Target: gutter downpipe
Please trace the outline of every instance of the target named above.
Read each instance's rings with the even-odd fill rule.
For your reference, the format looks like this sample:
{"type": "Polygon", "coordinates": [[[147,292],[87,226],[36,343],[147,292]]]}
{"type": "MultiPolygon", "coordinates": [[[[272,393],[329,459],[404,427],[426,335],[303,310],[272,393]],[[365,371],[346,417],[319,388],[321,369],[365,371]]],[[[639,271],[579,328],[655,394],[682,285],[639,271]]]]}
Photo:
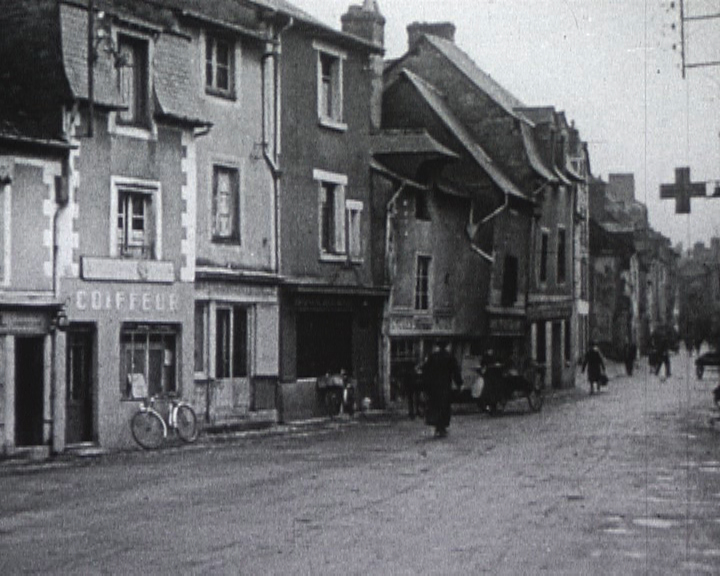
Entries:
{"type": "Polygon", "coordinates": [[[281,220],[281,184],[282,170],[279,163],[281,129],[280,125],[281,117],[281,78],[280,68],[281,56],[281,35],[294,25],[294,20],[291,16],[285,25],[274,34],[272,41],[272,48],[262,54],[263,64],[261,68],[262,77],[261,81],[262,99],[262,140],[263,156],[272,173],[274,184],[274,242],[275,246],[273,268],[274,272],[279,274],[281,269],[281,236],[280,232],[281,220]],[[273,59],[274,63],[273,70],[273,107],[272,111],[273,125],[271,129],[273,133],[272,151],[268,151],[268,120],[269,112],[267,108],[266,79],[267,72],[266,63],[268,59],[273,59]]]}

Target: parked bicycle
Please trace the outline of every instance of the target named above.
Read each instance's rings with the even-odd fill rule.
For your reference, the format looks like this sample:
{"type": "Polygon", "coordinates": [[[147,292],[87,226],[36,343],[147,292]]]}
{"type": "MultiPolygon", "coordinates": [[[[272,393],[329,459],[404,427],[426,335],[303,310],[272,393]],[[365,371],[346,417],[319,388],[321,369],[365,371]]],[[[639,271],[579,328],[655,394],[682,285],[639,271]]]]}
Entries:
{"type": "Polygon", "coordinates": [[[155,407],[156,397],[144,398],[138,410],[134,415],[131,421],[131,429],[133,437],[141,447],[148,450],[158,448],[168,436],[169,429],[173,430],[181,440],[187,443],[192,443],[198,438],[197,416],[191,406],[183,401],[170,398],[167,422],[155,407]]]}

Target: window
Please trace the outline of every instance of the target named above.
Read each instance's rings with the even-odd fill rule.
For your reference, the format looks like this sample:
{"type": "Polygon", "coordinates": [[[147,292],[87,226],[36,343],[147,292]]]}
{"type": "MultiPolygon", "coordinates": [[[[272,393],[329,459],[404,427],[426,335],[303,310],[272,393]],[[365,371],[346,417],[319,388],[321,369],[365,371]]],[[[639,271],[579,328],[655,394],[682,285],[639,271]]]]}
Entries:
{"type": "Polygon", "coordinates": [[[539,279],[541,283],[545,283],[547,280],[548,247],[549,241],[549,236],[547,231],[542,231],[541,238],[541,247],[540,262],[539,279]]]}
{"type": "Polygon", "coordinates": [[[127,324],[122,327],[120,337],[120,386],[121,396],[126,399],[148,396],[161,396],[172,395],[178,392],[177,342],[179,335],[179,329],[170,325],[137,325],[127,324]]]}
{"type": "Polygon", "coordinates": [[[196,302],[194,313],[194,371],[197,376],[202,377],[208,375],[207,364],[208,355],[207,352],[208,341],[207,337],[208,331],[208,304],[205,302],[196,302]]]}
{"type": "Polygon", "coordinates": [[[363,207],[363,203],[358,201],[351,200],[347,200],[346,204],[347,224],[348,254],[351,260],[356,261],[362,260],[362,245],[361,222],[361,218],[363,207]]]}
{"type": "Polygon", "coordinates": [[[111,223],[110,232],[110,257],[116,257],[138,259],[162,259],[162,241],[160,232],[162,228],[162,197],[160,184],[156,182],[113,176],[110,181],[112,192],[110,210],[111,223]]]}
{"type": "Polygon", "coordinates": [[[537,329],[536,352],[536,359],[538,363],[542,364],[546,363],[547,358],[546,353],[546,326],[545,322],[540,322],[536,324],[537,329]]]}
{"type": "Polygon", "coordinates": [[[239,230],[239,171],[235,169],[215,165],[213,169],[213,240],[218,241],[239,241],[240,237],[239,230]]]}
{"type": "Polygon", "coordinates": [[[427,196],[427,192],[421,190],[417,190],[415,194],[415,216],[417,220],[426,221],[430,221],[430,215],[427,196]]]}
{"type": "MultiPolygon", "coordinates": [[[[345,187],[347,180],[345,176],[326,172],[319,170],[314,170],[314,177],[319,183],[319,243],[321,258],[330,258],[339,256],[344,259],[347,251],[346,228],[348,224],[347,219],[350,215],[346,214],[345,187]]],[[[350,202],[351,211],[356,212],[353,217],[358,229],[356,239],[350,241],[359,243],[352,248],[359,250],[360,236],[359,223],[359,211],[362,207],[362,203],[354,203],[350,202]]]]}
{"type": "Polygon", "coordinates": [[[571,358],[571,325],[569,320],[564,320],[564,359],[567,363],[571,358]]]}
{"type": "Polygon", "coordinates": [[[504,260],[502,293],[501,298],[501,303],[503,307],[513,306],[517,300],[518,284],[518,260],[516,257],[507,255],[504,260]]]}
{"type": "Polygon", "coordinates": [[[226,41],[210,36],[206,37],[206,49],[205,53],[206,69],[206,77],[205,82],[206,88],[206,92],[211,93],[228,96],[232,95],[234,89],[233,82],[234,81],[233,74],[234,65],[233,58],[234,48],[232,44],[226,41]]]}
{"type": "Polygon", "coordinates": [[[118,72],[118,88],[127,109],[118,112],[118,123],[127,125],[142,126],[147,126],[149,121],[148,106],[149,101],[148,94],[148,41],[127,36],[119,35],[118,40],[119,64],[117,68],[118,72]]]}
{"type": "Polygon", "coordinates": [[[563,228],[558,228],[558,235],[557,258],[557,281],[559,285],[566,281],[566,230],[563,228]]]}
{"type": "Polygon", "coordinates": [[[247,309],[240,307],[218,308],[216,315],[216,323],[215,378],[241,378],[248,376],[248,339],[247,335],[248,325],[248,316],[247,309]]]}
{"type": "Polygon", "coordinates": [[[152,236],[151,195],[133,190],[121,189],[118,194],[117,215],[117,253],[120,257],[139,259],[149,259],[154,258],[152,236]]]}
{"type": "Polygon", "coordinates": [[[430,304],[429,283],[431,258],[427,256],[418,256],[417,259],[416,278],[415,293],[415,309],[424,311],[429,309],[430,304]]]}
{"type": "Polygon", "coordinates": [[[314,46],[318,52],[317,66],[318,116],[321,124],[344,129],[343,120],[343,61],[345,57],[345,53],[314,42],[314,46]]]}

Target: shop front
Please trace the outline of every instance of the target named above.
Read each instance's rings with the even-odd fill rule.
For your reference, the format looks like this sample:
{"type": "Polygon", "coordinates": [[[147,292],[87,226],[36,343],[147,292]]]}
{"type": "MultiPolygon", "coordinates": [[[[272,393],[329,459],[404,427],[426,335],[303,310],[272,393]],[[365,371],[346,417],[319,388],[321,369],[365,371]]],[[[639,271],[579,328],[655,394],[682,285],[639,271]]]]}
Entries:
{"type": "Polygon", "coordinates": [[[0,428],[4,453],[10,454],[27,449],[40,449],[48,453],[51,444],[53,431],[53,419],[52,396],[54,373],[52,358],[55,345],[57,318],[61,306],[49,299],[43,301],[29,299],[25,302],[10,304],[0,302],[0,428]]]}
{"type": "Polygon", "coordinates": [[[63,378],[58,379],[58,394],[64,401],[58,414],[64,435],[64,442],[69,445],[88,442],[107,448],[118,448],[134,445],[128,423],[144,397],[180,397],[192,401],[192,362],[185,359],[193,356],[193,285],[189,283],[157,283],[87,282],[80,280],[66,280],[63,285],[68,324],[58,351],[64,358],[63,378]]]}

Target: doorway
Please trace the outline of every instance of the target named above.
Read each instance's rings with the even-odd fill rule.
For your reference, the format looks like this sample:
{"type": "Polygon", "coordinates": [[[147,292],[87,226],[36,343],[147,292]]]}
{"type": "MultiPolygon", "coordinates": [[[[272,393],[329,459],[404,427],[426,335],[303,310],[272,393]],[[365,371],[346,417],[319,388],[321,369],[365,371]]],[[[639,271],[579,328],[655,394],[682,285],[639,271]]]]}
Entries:
{"type": "Polygon", "coordinates": [[[92,330],[88,328],[72,328],[67,334],[66,377],[66,444],[73,444],[93,441],[93,347],[94,335],[92,330]]]}
{"type": "Polygon", "coordinates": [[[43,444],[44,406],[44,336],[36,337],[16,337],[15,342],[15,442],[17,446],[38,446],[43,444]]]}
{"type": "Polygon", "coordinates": [[[552,340],[551,344],[552,352],[552,384],[554,388],[562,388],[563,364],[563,352],[562,329],[562,324],[559,322],[552,322],[552,340]]]}

